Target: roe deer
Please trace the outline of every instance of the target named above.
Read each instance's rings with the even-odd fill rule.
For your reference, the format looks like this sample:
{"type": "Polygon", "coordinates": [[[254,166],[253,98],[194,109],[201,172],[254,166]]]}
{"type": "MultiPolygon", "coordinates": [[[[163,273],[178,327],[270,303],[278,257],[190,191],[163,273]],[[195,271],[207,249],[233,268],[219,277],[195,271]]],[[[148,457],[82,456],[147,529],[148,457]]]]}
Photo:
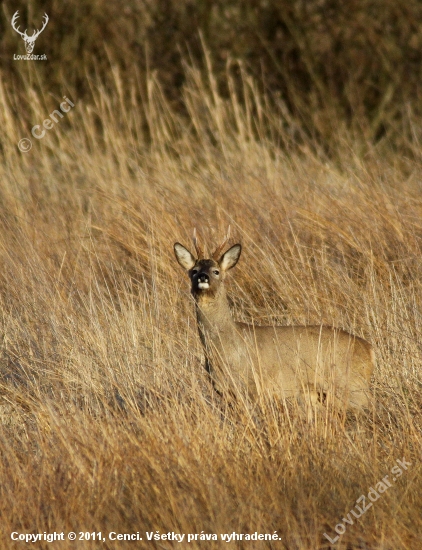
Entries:
{"type": "Polygon", "coordinates": [[[191,292],[195,301],[198,327],[206,359],[206,368],[210,375],[216,390],[221,394],[227,387],[230,391],[246,390],[253,398],[265,392],[283,399],[294,397],[315,406],[319,403],[331,403],[338,407],[344,406],[359,410],[368,406],[369,385],[375,362],[374,351],[368,342],[341,329],[322,326],[258,326],[234,321],[229,308],[224,282],[227,271],[237,265],[241,252],[241,244],[235,244],[220,256],[228,240],[228,236],[209,258],[205,257],[203,249],[198,243],[195,232],[194,239],[196,258],[181,243],[175,243],[174,250],[178,263],[187,271],[191,281],[191,292]]]}

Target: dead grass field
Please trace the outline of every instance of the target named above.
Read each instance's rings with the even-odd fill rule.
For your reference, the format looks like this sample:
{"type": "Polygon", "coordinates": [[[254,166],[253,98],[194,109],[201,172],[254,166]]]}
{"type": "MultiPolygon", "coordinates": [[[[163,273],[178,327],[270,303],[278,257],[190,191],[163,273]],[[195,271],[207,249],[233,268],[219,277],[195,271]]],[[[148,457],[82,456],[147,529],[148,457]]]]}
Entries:
{"type": "MultiPolygon", "coordinates": [[[[308,143],[292,152],[275,146],[271,129],[282,135],[284,121],[275,120],[248,80],[244,82],[243,108],[233,92],[230,100],[221,100],[211,80],[205,84],[193,70],[184,94],[189,116],[181,119],[167,104],[151,76],[143,104],[125,99],[117,72],[114,92],[93,88],[93,108],[73,97],[75,107],[24,155],[16,145],[63,100],[31,94],[26,105],[18,105],[14,96],[1,89],[2,162],[0,168],[0,288],[1,311],[0,490],[1,548],[23,548],[25,544],[11,542],[11,532],[140,532],[143,542],[44,542],[27,546],[42,548],[239,548],[415,550],[422,548],[421,414],[422,410],[422,261],[422,179],[417,137],[412,161],[381,144],[378,148],[356,142],[339,127],[337,156],[330,160],[319,153],[318,144],[308,143]],[[294,410],[284,410],[273,403],[257,403],[255,412],[243,402],[232,408],[215,398],[207,382],[188,284],[172,254],[175,239],[190,245],[193,226],[213,245],[230,225],[245,251],[228,284],[236,318],[261,323],[324,323],[340,326],[372,341],[377,357],[371,410],[365,418],[318,418],[310,425],[294,410]],[[365,495],[403,458],[411,464],[383,495],[331,546],[324,533],[336,537],[334,529],[365,495]],[[146,531],[217,534],[220,540],[183,543],[146,541],[146,531]],[[271,533],[277,531],[280,541],[223,543],[220,533],[271,533]]],[[[286,143],[292,140],[286,123],[286,143]]]]}

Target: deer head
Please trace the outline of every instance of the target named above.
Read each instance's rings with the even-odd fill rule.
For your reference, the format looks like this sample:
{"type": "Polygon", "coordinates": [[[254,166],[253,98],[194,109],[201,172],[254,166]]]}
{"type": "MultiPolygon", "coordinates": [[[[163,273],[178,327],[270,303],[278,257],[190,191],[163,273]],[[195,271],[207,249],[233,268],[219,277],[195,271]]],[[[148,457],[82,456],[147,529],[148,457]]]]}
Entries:
{"type": "Polygon", "coordinates": [[[188,273],[192,284],[191,291],[196,301],[207,301],[216,299],[220,293],[221,285],[225,277],[225,273],[230,269],[235,266],[239,259],[241,252],[241,245],[237,244],[228,249],[224,254],[221,254],[227,243],[229,238],[229,231],[223,243],[219,245],[209,258],[204,258],[204,250],[199,244],[196,235],[194,231],[194,244],[197,258],[187,249],[179,243],[175,243],[174,248],[177,261],[188,273]]]}
{"type": "Polygon", "coordinates": [[[20,26],[16,27],[16,22],[19,16],[17,10],[12,19],[11,23],[13,28],[17,33],[21,35],[25,43],[25,47],[28,54],[33,52],[34,47],[36,39],[45,28],[49,20],[46,12],[43,17],[43,27],[39,30],[34,30],[34,33],[30,36],[27,35],[27,29],[23,32],[19,31],[19,27],[20,26]]]}

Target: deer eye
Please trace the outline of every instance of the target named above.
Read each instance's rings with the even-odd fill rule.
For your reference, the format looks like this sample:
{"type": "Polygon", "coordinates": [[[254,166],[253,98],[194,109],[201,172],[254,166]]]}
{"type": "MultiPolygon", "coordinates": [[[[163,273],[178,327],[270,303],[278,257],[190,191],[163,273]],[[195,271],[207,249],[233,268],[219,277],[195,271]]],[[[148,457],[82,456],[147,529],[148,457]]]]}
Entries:
{"type": "Polygon", "coordinates": [[[195,275],[197,274],[199,270],[195,268],[195,269],[192,270],[192,274],[195,275]]]}
{"type": "Polygon", "coordinates": [[[219,275],[220,273],[220,271],[218,270],[213,270],[213,272],[215,275],[219,275]]]}

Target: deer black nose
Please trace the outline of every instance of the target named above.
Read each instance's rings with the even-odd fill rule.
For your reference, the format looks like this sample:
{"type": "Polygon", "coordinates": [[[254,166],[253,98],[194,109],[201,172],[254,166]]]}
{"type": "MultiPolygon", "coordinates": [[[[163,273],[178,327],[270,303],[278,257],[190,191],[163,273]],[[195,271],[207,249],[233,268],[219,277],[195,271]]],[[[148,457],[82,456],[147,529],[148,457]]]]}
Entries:
{"type": "Polygon", "coordinates": [[[198,276],[198,282],[205,283],[209,283],[209,276],[205,273],[200,273],[198,276]]]}

